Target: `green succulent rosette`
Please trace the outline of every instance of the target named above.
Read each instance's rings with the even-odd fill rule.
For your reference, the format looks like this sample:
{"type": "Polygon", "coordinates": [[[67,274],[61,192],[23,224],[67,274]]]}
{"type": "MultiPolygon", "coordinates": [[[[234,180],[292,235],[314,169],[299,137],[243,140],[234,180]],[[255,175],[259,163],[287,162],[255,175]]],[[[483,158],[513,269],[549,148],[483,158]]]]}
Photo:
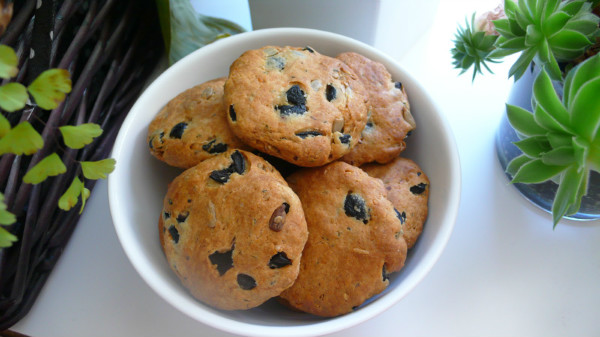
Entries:
{"type": "Polygon", "coordinates": [[[482,74],[482,67],[492,72],[486,63],[498,63],[491,54],[495,48],[494,44],[499,36],[493,35],[486,35],[484,31],[479,31],[475,30],[475,12],[472,16],[471,21],[465,20],[465,27],[459,27],[455,35],[454,46],[451,51],[453,59],[453,64],[456,69],[462,69],[460,74],[465,73],[473,65],[473,80],[478,73],[482,74]]]}
{"type": "Polygon", "coordinates": [[[520,135],[521,140],[514,143],[524,154],[513,159],[507,167],[507,171],[513,176],[512,183],[539,183],[552,179],[559,184],[552,208],[554,227],[563,216],[576,213],[580,207],[582,197],[586,194],[590,171],[600,172],[600,53],[578,65],[569,72],[564,82],[563,95],[562,100],[556,92],[549,73],[544,69],[536,78],[533,85],[532,112],[513,105],[507,105],[507,113],[510,123],[520,135]]]}
{"type": "Polygon", "coordinates": [[[558,62],[567,62],[575,59],[583,54],[587,48],[594,44],[596,39],[600,35],[598,25],[600,18],[592,13],[592,2],[583,1],[539,0],[505,0],[504,7],[506,18],[493,21],[496,30],[500,35],[495,44],[496,48],[487,57],[496,58],[502,57],[519,52],[523,52],[510,69],[509,75],[519,79],[532,61],[546,70],[552,79],[561,80],[562,74],[558,62]]]}

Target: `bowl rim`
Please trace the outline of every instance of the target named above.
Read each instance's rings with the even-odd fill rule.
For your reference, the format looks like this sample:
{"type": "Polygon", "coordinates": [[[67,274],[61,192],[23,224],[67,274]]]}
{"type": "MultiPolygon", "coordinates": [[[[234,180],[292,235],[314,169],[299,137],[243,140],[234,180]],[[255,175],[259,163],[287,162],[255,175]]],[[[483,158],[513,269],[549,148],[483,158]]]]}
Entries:
{"type": "Polygon", "coordinates": [[[201,314],[186,305],[172,300],[176,297],[170,289],[163,287],[162,277],[154,270],[148,258],[142,254],[142,248],[124,214],[123,206],[118,202],[119,178],[119,165],[108,178],[108,195],[110,212],[118,239],[131,264],[141,277],[159,296],[186,315],[208,326],[234,334],[253,336],[295,336],[322,335],[346,329],[368,320],[388,309],[413,290],[416,286],[429,272],[438,260],[447,245],[456,222],[459,207],[461,190],[461,172],[459,155],[455,138],[445,116],[423,87],[401,64],[385,53],[367,44],[339,34],[308,28],[290,28],[286,27],[255,30],[231,36],[214,42],[199,49],[183,58],[165,70],[144,90],[130,110],[121,127],[115,141],[111,157],[119,158],[120,154],[127,145],[126,130],[132,127],[137,110],[159,84],[160,80],[179,69],[184,69],[206,54],[210,54],[214,51],[248,38],[265,39],[296,35],[300,35],[322,39],[331,39],[350,44],[368,54],[376,55],[386,63],[393,64],[404,72],[403,76],[411,82],[412,90],[417,91],[427,99],[441,122],[444,139],[448,140],[446,146],[452,161],[446,164],[449,175],[457,178],[449,182],[448,193],[451,197],[448,201],[443,224],[418,267],[403,281],[405,291],[401,294],[395,294],[395,289],[378,298],[377,302],[352,313],[320,321],[286,327],[264,325],[242,322],[204,310],[201,314]]]}

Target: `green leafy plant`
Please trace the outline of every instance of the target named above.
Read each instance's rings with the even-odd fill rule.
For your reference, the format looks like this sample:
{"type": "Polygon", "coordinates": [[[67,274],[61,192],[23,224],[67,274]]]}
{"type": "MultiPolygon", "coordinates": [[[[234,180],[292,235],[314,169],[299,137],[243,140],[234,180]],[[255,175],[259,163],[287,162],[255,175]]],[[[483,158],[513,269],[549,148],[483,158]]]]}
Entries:
{"type": "MultiPolygon", "coordinates": [[[[62,69],[49,69],[44,71],[26,87],[22,84],[17,82],[8,82],[0,87],[0,108],[9,114],[22,109],[33,99],[34,104],[45,110],[55,109],[64,99],[71,90],[71,83],[69,71],[62,69]]],[[[32,155],[44,147],[44,140],[30,122],[23,121],[12,127],[9,121],[4,115],[0,113],[0,156],[5,154],[24,155],[32,155]]],[[[42,159],[24,174],[22,182],[30,184],[38,184],[50,177],[65,173],[67,168],[63,160],[57,153],[53,152],[42,159]]],[[[91,142],[102,134],[103,130],[98,124],[88,123],[74,126],[67,125],[59,128],[65,145],[73,149],[80,149],[91,142]]],[[[58,206],[65,211],[69,210],[81,201],[81,212],[90,193],[81,180],[79,176],[75,176],[70,186],[59,199],[58,206]]],[[[98,161],[85,161],[79,162],[71,157],[72,162],[80,163],[83,178],[95,180],[102,178],[114,170],[115,163],[114,159],[106,159],[98,161]]],[[[0,45],[0,78],[10,80],[18,73],[17,60],[17,55],[11,47],[4,45],[0,45]]],[[[0,194],[0,225],[7,226],[16,222],[16,217],[8,211],[4,200],[4,196],[0,194]]],[[[4,228],[0,227],[0,247],[10,246],[18,238],[4,228]]]]}
{"type": "Polygon", "coordinates": [[[570,71],[564,83],[564,93],[561,100],[554,89],[550,75],[544,70],[536,77],[533,87],[533,111],[531,112],[517,106],[507,105],[507,112],[510,123],[522,136],[522,140],[514,143],[524,154],[513,159],[506,170],[513,175],[512,183],[539,183],[554,178],[559,184],[552,208],[554,227],[563,216],[576,213],[587,190],[589,175],[592,170],[600,173],[600,53],[578,65],[570,71]]]}
{"type": "MultiPolygon", "coordinates": [[[[26,102],[24,108],[11,112],[0,108],[0,140],[10,131],[15,140],[31,139],[38,150],[31,154],[16,155],[8,151],[0,156],[0,191],[5,198],[0,204],[0,227],[11,235],[0,234],[1,246],[11,246],[0,249],[0,331],[5,331],[26,316],[39,295],[81,220],[81,209],[96,186],[95,177],[106,176],[112,165],[107,161],[120,128],[143,89],[155,75],[164,52],[157,8],[145,0],[111,1],[82,0],[78,1],[28,1],[0,0],[0,44],[14,48],[19,62],[3,62],[0,67],[12,70],[8,78],[0,81],[3,93],[19,87],[21,96],[14,104],[26,102]],[[71,89],[57,107],[50,110],[41,107],[44,100],[27,91],[36,87],[33,83],[45,69],[68,69],[71,89]],[[11,129],[32,127],[31,138],[19,136],[11,129]],[[44,160],[55,168],[49,170],[33,170],[34,166],[44,160]],[[23,177],[30,172],[27,179],[44,180],[38,184],[24,182],[23,177]],[[51,176],[62,171],[58,158],[66,168],[66,172],[51,176]],[[24,89],[12,82],[24,84],[24,89]]],[[[62,81],[56,86],[42,85],[43,89],[60,89],[62,81]]],[[[14,92],[0,99],[14,99],[14,92]]],[[[4,141],[4,149],[10,149],[10,142],[4,141]]]]}
{"type": "Polygon", "coordinates": [[[593,8],[598,5],[598,1],[524,0],[504,0],[504,9],[505,17],[492,21],[496,35],[477,30],[474,24],[468,25],[464,28],[459,27],[456,37],[453,53],[455,67],[465,71],[475,64],[474,75],[481,71],[481,66],[487,68],[486,63],[492,61],[496,62],[503,57],[520,52],[522,53],[509,70],[509,75],[519,79],[532,62],[546,69],[551,78],[558,80],[564,78],[558,62],[569,62],[584,54],[586,50],[596,43],[596,39],[600,36],[598,25],[600,18],[592,12],[593,8]]]}

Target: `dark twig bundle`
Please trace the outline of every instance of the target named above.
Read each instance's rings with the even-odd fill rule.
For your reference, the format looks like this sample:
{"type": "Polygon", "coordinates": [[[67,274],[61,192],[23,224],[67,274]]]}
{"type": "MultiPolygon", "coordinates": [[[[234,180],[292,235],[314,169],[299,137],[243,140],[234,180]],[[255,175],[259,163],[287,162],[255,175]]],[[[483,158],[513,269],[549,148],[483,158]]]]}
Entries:
{"type": "MultiPolygon", "coordinates": [[[[81,176],[79,165],[68,165],[77,161],[93,161],[108,158],[120,125],[155,67],[162,52],[162,42],[156,8],[141,0],[118,1],[114,0],[28,0],[13,2],[13,16],[7,29],[0,37],[0,43],[10,46],[17,52],[19,72],[15,80],[27,85],[43,71],[50,68],[63,68],[70,71],[73,89],[65,101],[52,111],[43,110],[34,105],[28,105],[21,111],[3,115],[14,125],[22,121],[29,121],[44,138],[44,147],[32,156],[20,156],[5,154],[0,157],[0,187],[9,211],[17,216],[17,222],[8,229],[19,239],[12,247],[0,249],[0,331],[10,327],[24,316],[30,309],[71,235],[80,216],[80,206],[65,212],[58,208],[58,200],[75,176],[81,176]],[[65,125],[77,125],[83,123],[98,123],[105,133],[83,149],[77,150],[63,147],[58,127],[65,125]],[[68,168],[67,172],[35,185],[23,183],[23,174],[51,152],[57,152],[68,168]]],[[[85,188],[92,190],[95,181],[86,180],[85,188]]]]}

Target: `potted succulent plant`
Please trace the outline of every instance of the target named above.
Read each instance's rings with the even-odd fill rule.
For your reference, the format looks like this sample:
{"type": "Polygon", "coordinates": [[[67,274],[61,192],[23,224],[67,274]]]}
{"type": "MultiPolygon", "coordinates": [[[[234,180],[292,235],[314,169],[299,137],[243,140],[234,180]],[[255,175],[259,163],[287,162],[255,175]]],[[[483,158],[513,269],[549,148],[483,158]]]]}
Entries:
{"type": "Polygon", "coordinates": [[[505,118],[497,136],[497,145],[499,160],[511,180],[528,199],[552,212],[554,227],[564,216],[579,219],[600,219],[600,108],[600,28],[600,1],[566,0],[506,0],[503,5],[475,20],[475,14],[465,27],[459,27],[452,51],[455,66],[464,72],[473,66],[473,78],[484,69],[490,70],[487,64],[497,62],[504,57],[516,53],[521,53],[508,72],[516,81],[513,94],[527,96],[517,105],[507,104],[505,118]]]}

